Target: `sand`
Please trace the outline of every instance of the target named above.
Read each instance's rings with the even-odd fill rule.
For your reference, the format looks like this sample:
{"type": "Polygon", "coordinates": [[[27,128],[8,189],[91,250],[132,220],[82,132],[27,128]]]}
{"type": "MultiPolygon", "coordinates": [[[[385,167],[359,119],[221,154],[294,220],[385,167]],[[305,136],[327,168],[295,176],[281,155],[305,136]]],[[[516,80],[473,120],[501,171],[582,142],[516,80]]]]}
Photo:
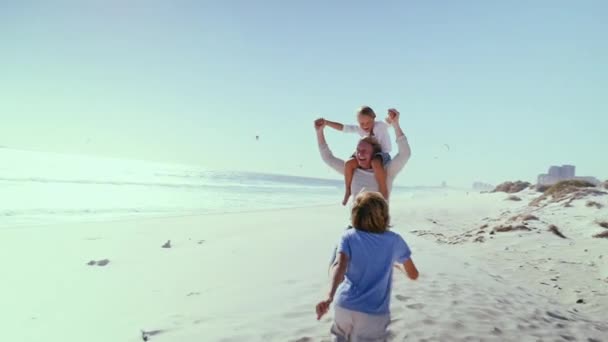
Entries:
{"type": "MultiPolygon", "coordinates": [[[[0,230],[0,267],[3,271],[0,305],[2,309],[2,341],[330,341],[331,314],[317,322],[313,308],[328,290],[327,268],[330,252],[347,223],[345,210],[337,204],[330,206],[233,214],[173,217],[11,228],[0,230]]],[[[411,247],[421,277],[415,282],[407,280],[403,274],[395,273],[391,307],[392,312],[391,341],[608,341],[608,240],[590,237],[604,229],[593,222],[606,216],[607,210],[587,207],[584,199],[572,203],[572,207],[547,207],[535,213],[540,217],[534,230],[490,234],[490,230],[516,214],[525,212],[534,193],[521,194],[523,201],[506,201],[507,194],[472,194],[448,192],[435,196],[394,199],[391,204],[394,230],[402,234],[411,247]],[[545,230],[547,224],[556,224],[568,239],[563,239],[545,230]],[[484,236],[484,242],[476,242],[474,235],[484,236]]]]}

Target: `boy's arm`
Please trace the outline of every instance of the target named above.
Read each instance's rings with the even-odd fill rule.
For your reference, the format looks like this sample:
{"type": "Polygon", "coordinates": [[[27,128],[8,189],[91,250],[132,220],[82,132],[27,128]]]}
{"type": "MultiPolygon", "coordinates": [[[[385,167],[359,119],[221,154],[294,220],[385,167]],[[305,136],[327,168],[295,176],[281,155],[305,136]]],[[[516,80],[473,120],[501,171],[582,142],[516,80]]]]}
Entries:
{"type": "Polygon", "coordinates": [[[324,314],[328,312],[331,302],[333,302],[333,299],[338,286],[344,279],[345,274],[347,269],[348,262],[348,258],[345,253],[341,252],[338,255],[337,262],[333,266],[331,270],[331,281],[330,290],[327,296],[327,299],[318,303],[316,308],[317,314],[318,321],[324,314]]]}
{"type": "Polygon", "coordinates": [[[338,258],[336,262],[333,266],[331,272],[331,279],[330,290],[328,294],[328,299],[334,300],[333,299],[338,286],[344,279],[345,274],[347,269],[348,262],[348,258],[346,254],[342,252],[338,253],[338,258]]]}
{"type": "Polygon", "coordinates": [[[403,264],[405,271],[407,275],[410,279],[415,280],[419,277],[419,273],[416,267],[411,258],[407,259],[403,264]]]}
{"type": "Polygon", "coordinates": [[[318,146],[321,157],[327,165],[335,170],[339,173],[343,175],[345,166],[345,161],[334,156],[332,152],[329,148],[326,141],[324,134],[322,125],[318,126],[315,124],[316,130],[318,146]]]}
{"type": "Polygon", "coordinates": [[[411,251],[409,247],[405,241],[401,236],[397,234],[396,237],[397,239],[394,246],[395,250],[395,260],[399,265],[403,265],[404,271],[410,279],[415,280],[418,278],[418,271],[411,257],[411,251]]]}

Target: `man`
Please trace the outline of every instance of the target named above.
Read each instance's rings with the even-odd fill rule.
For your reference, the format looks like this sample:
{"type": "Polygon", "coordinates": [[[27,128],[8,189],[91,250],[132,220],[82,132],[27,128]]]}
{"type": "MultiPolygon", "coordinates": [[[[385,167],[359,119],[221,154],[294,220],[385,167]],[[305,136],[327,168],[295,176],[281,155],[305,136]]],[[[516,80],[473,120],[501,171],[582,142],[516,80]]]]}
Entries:
{"type": "MultiPolygon", "coordinates": [[[[359,167],[355,170],[351,186],[351,196],[355,196],[363,190],[379,192],[379,187],[373,172],[371,163],[374,155],[374,142],[367,138],[362,138],[357,145],[357,151],[355,155],[359,167]]],[[[393,182],[398,173],[401,171],[411,156],[411,150],[406,137],[400,126],[399,119],[400,113],[396,110],[392,109],[388,111],[395,114],[391,116],[391,124],[395,132],[398,152],[392,160],[385,166],[387,175],[386,176],[387,187],[390,195],[393,182]]],[[[327,144],[324,134],[324,129],[327,123],[323,118],[315,120],[315,129],[316,129],[319,151],[324,162],[339,173],[343,175],[345,171],[345,161],[334,156],[327,144]]]]}

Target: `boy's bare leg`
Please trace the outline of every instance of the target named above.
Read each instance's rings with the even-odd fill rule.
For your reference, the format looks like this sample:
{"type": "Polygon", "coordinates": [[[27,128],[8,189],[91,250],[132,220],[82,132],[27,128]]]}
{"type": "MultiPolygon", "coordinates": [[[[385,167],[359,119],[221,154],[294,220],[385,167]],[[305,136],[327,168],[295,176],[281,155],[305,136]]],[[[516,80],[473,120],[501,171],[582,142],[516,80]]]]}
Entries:
{"type": "Polygon", "coordinates": [[[372,161],[372,166],[374,173],[376,181],[377,181],[380,192],[387,202],[389,198],[388,189],[386,181],[386,171],[382,163],[382,159],[379,157],[375,157],[372,161]]]}
{"type": "Polygon", "coordinates": [[[342,205],[346,205],[351,195],[351,186],[354,173],[355,169],[359,166],[355,158],[351,159],[345,163],[345,170],[344,174],[345,178],[345,192],[344,197],[342,203],[342,205]]]}

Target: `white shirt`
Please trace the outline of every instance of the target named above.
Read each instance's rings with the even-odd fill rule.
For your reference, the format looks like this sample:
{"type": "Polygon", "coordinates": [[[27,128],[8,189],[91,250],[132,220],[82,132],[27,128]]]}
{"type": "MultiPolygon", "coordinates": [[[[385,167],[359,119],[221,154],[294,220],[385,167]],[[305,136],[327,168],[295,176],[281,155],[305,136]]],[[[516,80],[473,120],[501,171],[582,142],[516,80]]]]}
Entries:
{"type": "MultiPolygon", "coordinates": [[[[403,168],[411,156],[411,150],[407,139],[404,135],[395,139],[399,150],[396,156],[385,166],[387,173],[387,187],[390,194],[393,183],[396,176],[403,168]]],[[[352,196],[356,196],[360,192],[364,190],[369,191],[379,191],[379,187],[372,170],[365,170],[358,168],[354,171],[351,187],[352,196]]],[[[324,162],[339,173],[344,175],[344,165],[345,161],[334,156],[327,144],[319,144],[319,151],[324,162]]]]}
{"type": "MultiPolygon", "coordinates": [[[[382,152],[389,153],[389,155],[392,150],[392,146],[388,128],[390,126],[386,123],[381,121],[375,121],[374,126],[372,132],[372,136],[378,141],[382,148],[382,152]]],[[[356,125],[343,125],[343,132],[348,133],[358,133],[361,137],[365,137],[369,135],[369,133],[363,130],[360,126],[356,125]]]]}

